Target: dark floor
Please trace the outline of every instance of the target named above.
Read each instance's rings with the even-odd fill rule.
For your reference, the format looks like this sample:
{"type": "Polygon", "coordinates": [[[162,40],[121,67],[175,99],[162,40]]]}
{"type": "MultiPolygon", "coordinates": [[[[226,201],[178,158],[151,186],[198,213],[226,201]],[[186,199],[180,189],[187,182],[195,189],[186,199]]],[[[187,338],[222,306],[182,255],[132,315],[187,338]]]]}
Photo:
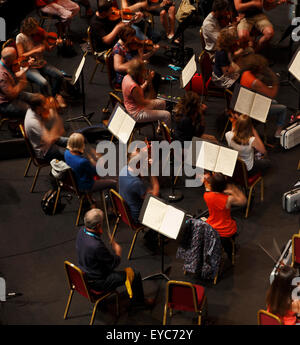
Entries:
{"type": "MultiPolygon", "coordinates": [[[[68,287],[63,266],[64,259],[76,263],[75,240],[78,229],[74,226],[78,202],[74,198],[70,203],[64,198],[65,209],[55,216],[47,216],[41,211],[40,203],[43,193],[49,189],[48,178],[48,170],[42,170],[34,193],[29,192],[33,176],[23,178],[26,158],[0,160],[0,220],[1,227],[0,276],[5,278],[8,292],[17,292],[23,294],[0,304],[0,325],[88,325],[92,309],[85,299],[75,294],[71,307],[69,320],[64,320],[63,316],[68,294],[68,287]]],[[[273,243],[275,238],[280,248],[284,246],[294,233],[299,232],[299,214],[288,214],[282,209],[281,200],[282,194],[292,188],[299,179],[298,163],[300,154],[300,146],[286,152],[278,147],[268,150],[272,163],[272,169],[265,179],[265,199],[263,203],[259,203],[259,191],[256,192],[255,203],[248,219],[244,219],[241,211],[233,212],[239,224],[239,236],[237,241],[240,248],[237,255],[235,268],[231,268],[225,263],[224,271],[217,285],[196,280],[192,275],[183,275],[182,262],[175,258],[178,242],[170,240],[165,247],[165,267],[171,266],[170,279],[187,280],[205,285],[208,302],[208,323],[215,325],[257,325],[257,311],[265,306],[265,297],[269,282],[269,276],[274,264],[258,245],[263,245],[273,256],[278,257],[273,243]]],[[[165,280],[146,280],[144,284],[146,295],[150,297],[156,296],[156,304],[152,311],[141,311],[133,316],[126,312],[126,295],[122,293],[121,314],[118,320],[114,319],[113,306],[109,305],[106,310],[98,312],[95,321],[96,325],[162,325],[165,290],[165,280]]],[[[161,255],[153,255],[143,244],[142,237],[138,238],[131,262],[126,259],[132,235],[125,226],[121,226],[115,238],[123,248],[122,268],[131,266],[140,271],[143,277],[161,271],[161,255]]],[[[86,113],[95,112],[92,118],[93,124],[99,124],[103,117],[102,109],[106,104],[109,87],[106,72],[97,71],[93,84],[88,83],[94,64],[92,56],[88,55],[84,71],[86,96],[86,113]]],[[[273,69],[281,74],[282,81],[287,77],[286,66],[289,61],[288,40],[278,45],[278,41],[288,24],[286,7],[282,6],[269,13],[277,31],[272,44],[267,53],[274,63],[273,69]]],[[[204,209],[203,192],[201,188],[184,188],[181,180],[178,185],[185,198],[177,205],[191,213],[195,213],[200,209],[204,209]]],[[[207,133],[216,134],[216,121],[224,108],[224,100],[210,98],[208,102],[207,133]]],[[[81,58],[80,46],[76,44],[78,55],[72,59],[59,57],[51,53],[48,60],[69,74],[73,73],[81,58]]],[[[277,99],[292,108],[298,108],[298,94],[289,86],[282,85],[277,99]]],[[[196,55],[202,50],[198,34],[200,24],[196,27],[189,27],[185,34],[185,46],[193,48],[196,55]]],[[[71,28],[74,39],[83,37],[88,24],[86,18],[77,18],[71,28]]],[[[167,66],[169,62],[162,52],[152,60],[152,64],[163,74],[171,74],[167,66]]],[[[192,316],[184,313],[178,313],[172,318],[171,325],[191,325],[192,316]]],[[[82,114],[82,102],[73,102],[63,115],[65,119],[82,114]]],[[[66,123],[66,130],[70,132],[86,125],[83,121],[66,123]]],[[[4,127],[0,133],[1,140],[9,140],[9,133],[4,127]]],[[[170,190],[167,183],[162,181],[162,194],[167,194],[170,190]]],[[[172,86],[175,95],[183,93],[178,86],[172,86]]],[[[269,128],[270,134],[273,127],[271,123],[269,128]]],[[[157,17],[155,27],[159,27],[157,17]]],[[[169,90],[166,84],[165,91],[169,90]]]]}

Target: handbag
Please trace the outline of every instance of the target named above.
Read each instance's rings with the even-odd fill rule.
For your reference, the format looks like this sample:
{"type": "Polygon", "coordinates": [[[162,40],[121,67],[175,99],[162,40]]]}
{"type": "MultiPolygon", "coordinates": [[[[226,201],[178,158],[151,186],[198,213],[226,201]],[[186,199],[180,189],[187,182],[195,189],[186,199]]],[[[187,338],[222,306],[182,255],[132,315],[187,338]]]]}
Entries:
{"type": "Polygon", "coordinates": [[[182,0],[180,4],[176,14],[175,16],[178,22],[182,22],[185,19],[192,14],[192,12],[196,10],[196,8],[192,5],[191,4],[189,0],[182,0]]]}

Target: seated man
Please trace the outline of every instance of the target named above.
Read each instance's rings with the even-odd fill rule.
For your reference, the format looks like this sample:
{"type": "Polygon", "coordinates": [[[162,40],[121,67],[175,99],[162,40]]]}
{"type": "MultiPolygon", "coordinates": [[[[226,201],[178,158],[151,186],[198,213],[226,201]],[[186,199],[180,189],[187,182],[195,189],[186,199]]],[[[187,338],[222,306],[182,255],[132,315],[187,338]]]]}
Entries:
{"type": "Polygon", "coordinates": [[[98,0],[97,5],[97,10],[95,14],[92,18],[90,23],[91,33],[91,41],[94,51],[100,52],[108,49],[114,46],[114,45],[118,40],[118,34],[121,28],[128,24],[122,22],[120,19],[116,20],[110,20],[109,18],[112,13],[113,2],[106,0],[98,0]]]}
{"type": "Polygon", "coordinates": [[[267,42],[271,40],[274,34],[274,29],[272,24],[266,15],[263,11],[265,1],[261,0],[234,0],[235,7],[237,11],[240,15],[241,19],[237,27],[239,37],[241,42],[248,42],[250,39],[250,32],[254,26],[262,35],[259,40],[256,47],[257,51],[261,49],[267,42]]]}
{"type": "Polygon", "coordinates": [[[7,47],[2,50],[1,54],[0,67],[0,113],[5,116],[13,118],[19,118],[23,120],[25,116],[26,112],[29,107],[30,102],[36,99],[37,95],[24,91],[27,84],[26,73],[28,67],[18,71],[14,72],[15,68],[18,68],[19,66],[17,62],[17,53],[14,47],[7,47]]]}
{"type": "MultiPolygon", "coordinates": [[[[116,270],[121,261],[122,247],[113,240],[111,243],[113,253],[106,247],[101,237],[103,233],[102,226],[104,213],[99,209],[93,208],[86,213],[84,217],[84,227],[80,228],[77,236],[76,247],[79,267],[86,273],[88,285],[94,290],[99,291],[108,291],[113,290],[125,284],[127,277],[126,270],[116,270]]],[[[149,299],[145,299],[140,272],[134,272],[134,277],[131,283],[132,295],[132,306],[139,306],[152,307],[154,301],[149,299]]]]}
{"type": "Polygon", "coordinates": [[[66,29],[73,17],[79,13],[80,9],[79,5],[74,2],[75,1],[67,0],[36,0],[36,6],[40,9],[42,13],[53,16],[56,16],[60,18],[60,20],[57,24],[58,31],[58,35],[61,37],[66,34],[66,29]]]}
{"type": "Polygon", "coordinates": [[[53,159],[64,160],[64,153],[68,138],[60,136],[64,133],[63,123],[56,110],[56,106],[54,98],[51,97],[47,98],[42,95],[35,101],[31,103],[31,107],[27,110],[24,122],[24,126],[25,132],[35,152],[36,157],[49,162],[53,159]]]}
{"type": "Polygon", "coordinates": [[[226,16],[228,12],[229,8],[229,4],[227,0],[215,0],[212,6],[212,10],[207,16],[204,20],[202,24],[202,32],[205,43],[205,47],[201,47],[208,52],[211,57],[213,57],[216,51],[216,45],[219,33],[223,26],[222,21],[226,16]]]}

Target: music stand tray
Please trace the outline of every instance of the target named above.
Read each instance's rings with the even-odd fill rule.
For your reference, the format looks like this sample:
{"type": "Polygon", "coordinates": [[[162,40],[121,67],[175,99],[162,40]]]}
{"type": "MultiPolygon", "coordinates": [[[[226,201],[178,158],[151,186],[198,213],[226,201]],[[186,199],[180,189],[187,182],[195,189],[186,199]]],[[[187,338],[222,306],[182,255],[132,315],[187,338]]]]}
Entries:
{"type": "Polygon", "coordinates": [[[72,121],[83,120],[90,126],[93,124],[90,122],[90,118],[93,116],[94,112],[87,114],[86,113],[85,100],[85,96],[84,77],[83,70],[85,63],[87,52],[85,52],[79,64],[72,77],[72,79],[70,83],[74,86],[77,82],[80,77],[81,83],[82,103],[83,109],[82,114],[76,117],[67,119],[66,121],[68,122],[72,121]]]}

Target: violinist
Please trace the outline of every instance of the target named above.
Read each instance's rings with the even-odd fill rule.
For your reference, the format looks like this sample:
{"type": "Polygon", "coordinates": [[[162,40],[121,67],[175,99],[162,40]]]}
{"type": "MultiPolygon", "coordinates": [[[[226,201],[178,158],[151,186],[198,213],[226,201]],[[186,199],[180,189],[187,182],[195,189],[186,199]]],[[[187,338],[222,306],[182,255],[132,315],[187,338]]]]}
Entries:
{"type": "Polygon", "coordinates": [[[241,41],[248,42],[250,39],[250,34],[253,27],[255,27],[262,35],[259,39],[256,46],[256,51],[261,50],[264,45],[271,40],[274,35],[274,29],[272,24],[265,13],[263,11],[264,7],[267,10],[272,9],[264,6],[264,0],[234,0],[235,7],[237,11],[242,17],[237,27],[239,38],[241,41]]]}
{"type": "Polygon", "coordinates": [[[224,18],[226,18],[229,10],[229,4],[227,0],[214,0],[211,12],[207,16],[204,20],[202,26],[202,32],[205,43],[205,47],[201,47],[208,52],[211,58],[213,58],[217,48],[216,47],[217,41],[220,31],[224,25],[224,18]]]}
{"type": "Polygon", "coordinates": [[[13,119],[18,118],[23,120],[25,116],[26,112],[30,105],[30,102],[34,100],[37,95],[32,93],[26,92],[24,90],[27,84],[27,80],[25,74],[28,67],[24,68],[23,70],[19,70],[19,63],[17,57],[17,53],[14,47],[6,47],[1,51],[0,70],[0,113],[3,115],[13,119]]]}
{"type": "Polygon", "coordinates": [[[100,52],[110,48],[117,42],[120,29],[128,24],[122,22],[121,17],[115,20],[111,20],[112,11],[113,3],[107,0],[98,0],[97,5],[97,10],[95,14],[92,18],[90,23],[92,44],[95,51],[100,52]]]}
{"type": "Polygon", "coordinates": [[[62,108],[66,107],[66,103],[60,93],[64,76],[62,72],[57,68],[49,64],[44,57],[44,53],[47,49],[51,49],[47,41],[47,34],[39,25],[35,18],[29,17],[22,22],[20,32],[16,38],[16,44],[19,57],[23,57],[27,58],[30,57],[34,58],[34,62],[27,71],[26,74],[27,79],[32,82],[37,84],[40,88],[42,95],[55,97],[59,104],[62,108]],[[52,88],[48,81],[43,75],[50,77],[52,80],[52,88]]]}
{"type": "Polygon", "coordinates": [[[124,77],[126,75],[129,64],[129,61],[135,57],[139,57],[143,60],[147,60],[159,49],[159,45],[152,44],[151,50],[148,53],[147,49],[151,41],[148,40],[146,41],[139,40],[136,36],[136,32],[131,26],[126,26],[120,29],[119,36],[119,40],[115,45],[112,52],[113,56],[114,68],[116,75],[115,81],[116,87],[120,88],[124,77]]]}

